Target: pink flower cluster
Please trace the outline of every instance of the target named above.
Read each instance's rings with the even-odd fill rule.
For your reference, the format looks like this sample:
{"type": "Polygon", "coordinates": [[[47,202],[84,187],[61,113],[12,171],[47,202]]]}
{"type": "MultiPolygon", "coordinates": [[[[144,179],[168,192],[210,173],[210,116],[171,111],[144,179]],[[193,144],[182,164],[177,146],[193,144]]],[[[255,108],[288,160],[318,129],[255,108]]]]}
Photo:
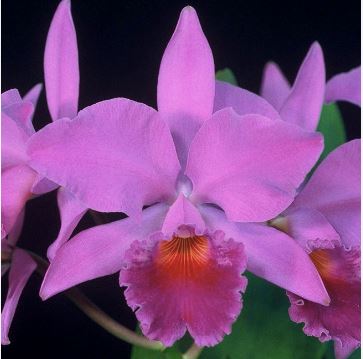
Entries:
{"type": "Polygon", "coordinates": [[[261,96],[235,86],[216,80],[212,51],[200,25],[196,11],[191,7],[184,8],[162,58],[157,85],[157,110],[124,97],[100,102],[78,111],[79,72],[76,36],[68,0],[63,0],[58,7],[48,34],[44,62],[46,96],[52,123],[37,132],[32,128],[32,116],[41,87],[37,86],[22,98],[16,89],[2,93],[2,251],[10,253],[9,289],[2,315],[2,344],[9,343],[8,332],[20,294],[36,265],[28,253],[16,246],[23,220],[25,202],[33,197],[57,189],[61,223],[60,233],[48,250],[50,265],[39,293],[43,300],[82,282],[118,272],[128,305],[134,310],[144,335],[170,346],[188,331],[198,346],[214,346],[223,339],[242,310],[242,296],[248,286],[243,273],[247,270],[287,290],[291,305],[289,312],[292,321],[305,323],[304,332],[322,340],[334,340],[337,358],[345,358],[360,345],[360,140],[350,141],[334,150],[307,179],[325,146],[323,136],[316,130],[323,104],[343,99],[360,106],[360,68],[336,76],[326,83],[323,53],[318,42],[311,46],[291,87],[276,64],[270,63],[265,67],[261,96]],[[124,212],[128,218],[88,229],[71,238],[72,232],[88,209],[104,212],[124,212]]]}

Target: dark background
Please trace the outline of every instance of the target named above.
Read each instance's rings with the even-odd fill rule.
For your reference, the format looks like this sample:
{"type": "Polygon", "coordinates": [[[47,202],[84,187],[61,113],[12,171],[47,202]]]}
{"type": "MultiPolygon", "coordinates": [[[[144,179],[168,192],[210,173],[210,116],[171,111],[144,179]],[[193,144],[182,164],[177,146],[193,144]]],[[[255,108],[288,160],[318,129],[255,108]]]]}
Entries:
{"type": "MultiPolygon", "coordinates": [[[[298,68],[311,43],[318,39],[324,51],[328,78],[337,73],[348,70],[360,64],[360,1],[279,1],[201,1],[150,1],[72,0],[72,9],[78,40],[81,79],[80,92],[80,109],[97,101],[122,96],[146,103],[155,107],[158,69],[163,52],[173,31],[182,7],[189,4],[195,7],[214,54],[216,69],[229,67],[234,71],[240,85],[255,92],[259,90],[263,65],[270,59],[275,60],[282,68],[290,81],[294,79],[298,68]]],[[[10,331],[11,346],[3,347],[3,354],[8,358],[21,358],[27,356],[39,358],[129,358],[130,346],[116,339],[93,323],[61,294],[43,303],[37,295],[41,281],[39,277],[33,275],[23,294],[10,331]]],[[[47,32],[58,1],[42,0],[2,0],[2,91],[17,87],[22,95],[35,84],[43,81],[43,54],[47,32]]],[[[19,245],[45,255],[46,248],[56,236],[59,224],[55,192],[28,202],[26,219],[19,245]]],[[[125,304],[116,276],[98,279],[80,286],[96,303],[116,319],[132,328],[136,325],[135,317],[125,304]]],[[[349,139],[360,137],[360,110],[349,104],[341,104],[349,139]]],[[[36,130],[50,121],[43,91],[34,119],[36,130]]],[[[92,225],[92,219],[87,215],[76,231],[92,225]]],[[[2,282],[3,298],[7,289],[7,279],[2,282]]]]}

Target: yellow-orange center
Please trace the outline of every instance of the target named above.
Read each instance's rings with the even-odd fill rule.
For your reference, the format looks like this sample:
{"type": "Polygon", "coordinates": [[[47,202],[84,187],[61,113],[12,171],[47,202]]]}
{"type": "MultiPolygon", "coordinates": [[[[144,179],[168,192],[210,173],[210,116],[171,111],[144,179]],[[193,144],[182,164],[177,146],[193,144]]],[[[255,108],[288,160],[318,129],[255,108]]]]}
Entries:
{"type": "Polygon", "coordinates": [[[208,240],[205,236],[178,237],[174,236],[170,241],[162,241],[159,246],[159,251],[157,257],[157,264],[170,274],[176,277],[193,277],[197,275],[199,271],[203,269],[207,263],[209,258],[209,249],[208,240]]]}

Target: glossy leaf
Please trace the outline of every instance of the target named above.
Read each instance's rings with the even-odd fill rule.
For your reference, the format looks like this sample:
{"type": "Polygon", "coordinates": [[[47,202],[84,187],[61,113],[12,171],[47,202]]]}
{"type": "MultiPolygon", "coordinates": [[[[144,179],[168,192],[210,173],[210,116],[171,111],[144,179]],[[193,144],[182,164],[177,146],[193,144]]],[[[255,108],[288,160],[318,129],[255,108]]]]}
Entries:
{"type": "Polygon", "coordinates": [[[221,81],[226,82],[233,85],[238,85],[237,80],[234,74],[229,68],[225,68],[216,72],[216,79],[221,81]]]}
{"type": "Polygon", "coordinates": [[[332,151],[340,145],[346,142],[346,136],[343,118],[338,107],[336,103],[331,103],[333,104],[324,105],[320,118],[318,126],[317,131],[321,132],[324,136],[324,144],[325,142],[324,150],[319,160],[319,163],[332,151]]]}

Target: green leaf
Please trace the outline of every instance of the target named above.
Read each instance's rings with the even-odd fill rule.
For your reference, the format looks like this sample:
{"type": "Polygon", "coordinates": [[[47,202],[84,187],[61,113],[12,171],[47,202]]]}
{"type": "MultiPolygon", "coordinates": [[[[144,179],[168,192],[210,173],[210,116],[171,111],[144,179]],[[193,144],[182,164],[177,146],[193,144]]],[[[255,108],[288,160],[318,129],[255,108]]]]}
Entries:
{"type": "Polygon", "coordinates": [[[232,84],[237,86],[237,80],[234,74],[229,68],[227,68],[217,71],[216,75],[216,79],[222,81],[232,84]]]}
{"type": "Polygon", "coordinates": [[[317,131],[321,132],[324,136],[325,147],[323,152],[320,158],[318,163],[320,163],[329,153],[342,144],[346,142],[346,136],[343,119],[337,104],[333,103],[328,105],[324,105],[321,114],[317,131]]]}
{"type": "Polygon", "coordinates": [[[152,350],[134,346],[132,350],[131,357],[131,359],[182,359],[182,355],[176,348],[172,347],[173,348],[168,348],[163,351],[152,350]]]}
{"type": "Polygon", "coordinates": [[[302,329],[302,325],[298,325],[290,320],[288,314],[289,303],[285,291],[261,279],[254,276],[248,273],[249,282],[244,299],[244,307],[239,318],[233,326],[232,334],[225,337],[224,341],[215,347],[211,348],[205,348],[201,354],[200,359],[292,359],[322,359],[326,350],[326,345],[321,343],[315,338],[309,337],[303,334],[302,329]]]}

